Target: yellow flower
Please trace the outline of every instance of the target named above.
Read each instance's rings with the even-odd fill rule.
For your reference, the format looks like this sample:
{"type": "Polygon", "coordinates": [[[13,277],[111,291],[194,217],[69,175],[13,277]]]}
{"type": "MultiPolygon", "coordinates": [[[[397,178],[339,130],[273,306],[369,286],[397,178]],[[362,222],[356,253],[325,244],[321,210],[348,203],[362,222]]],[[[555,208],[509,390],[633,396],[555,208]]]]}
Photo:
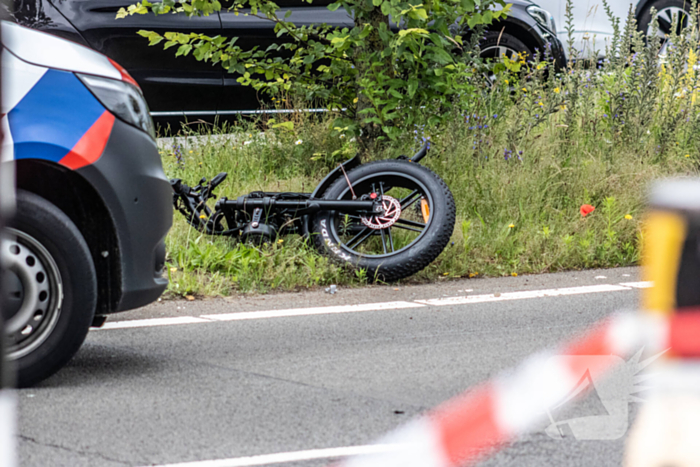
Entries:
{"type": "Polygon", "coordinates": [[[526,88],[522,88],[523,93],[524,92],[527,92],[527,89],[526,88]]]}
{"type": "Polygon", "coordinates": [[[190,154],[193,153],[193,150],[190,150],[189,152],[190,154]]]}
{"type": "Polygon", "coordinates": [[[511,229],[515,227],[515,226],[512,222],[510,225],[509,223],[509,228],[511,228],[511,229]]]}
{"type": "Polygon", "coordinates": [[[544,104],[542,102],[538,102],[538,105],[542,107],[543,107],[544,104]]]}
{"type": "Polygon", "coordinates": [[[177,270],[177,268],[175,267],[171,267],[170,270],[172,272],[176,272],[177,270]]]}
{"type": "Polygon", "coordinates": [[[204,214],[202,214],[198,217],[201,219],[205,219],[208,217],[204,214]]]}
{"type": "Polygon", "coordinates": [[[468,276],[470,278],[476,277],[478,274],[478,272],[472,272],[474,273],[469,273],[468,276]]]}
{"type": "Polygon", "coordinates": [[[509,80],[505,80],[505,84],[509,84],[509,80]]]}
{"type": "Polygon", "coordinates": [[[566,105],[560,105],[560,109],[562,110],[566,110],[566,105]]]}
{"type": "Polygon", "coordinates": [[[558,87],[557,86],[554,90],[554,92],[558,94],[559,92],[560,94],[560,88],[558,87]]]}
{"type": "Polygon", "coordinates": [[[685,157],[688,158],[691,156],[688,154],[686,154],[685,157]]]}
{"type": "Polygon", "coordinates": [[[281,244],[285,241],[283,239],[279,239],[277,243],[280,244],[281,244]]]}
{"type": "Polygon", "coordinates": [[[623,217],[628,220],[634,219],[633,218],[633,216],[629,214],[627,214],[623,217]]]}
{"type": "Polygon", "coordinates": [[[449,272],[445,272],[444,274],[443,272],[443,276],[448,276],[449,274],[449,272]]]}
{"type": "Polygon", "coordinates": [[[513,272],[512,271],[511,276],[516,277],[519,275],[515,272],[513,272]]]}

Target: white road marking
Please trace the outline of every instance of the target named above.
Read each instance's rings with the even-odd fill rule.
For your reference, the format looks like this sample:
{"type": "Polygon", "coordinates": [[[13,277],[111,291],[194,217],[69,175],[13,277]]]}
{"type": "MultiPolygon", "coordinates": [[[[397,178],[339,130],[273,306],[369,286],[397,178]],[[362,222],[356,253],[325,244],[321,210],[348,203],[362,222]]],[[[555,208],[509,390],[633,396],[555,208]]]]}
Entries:
{"type": "Polygon", "coordinates": [[[199,461],[162,465],[157,467],[245,467],[266,465],[318,459],[338,458],[359,455],[393,452],[402,449],[406,449],[404,445],[379,444],[373,445],[355,446],[299,451],[270,454],[226,459],[199,461]]]}
{"type": "Polygon", "coordinates": [[[630,290],[630,288],[619,285],[605,284],[599,285],[566,288],[511,292],[481,295],[454,297],[450,297],[441,299],[421,300],[417,300],[416,302],[431,306],[443,306],[503,301],[562,296],[617,291],[630,290]]]}
{"type": "Polygon", "coordinates": [[[118,321],[105,323],[100,329],[117,329],[141,327],[163,326],[185,324],[189,324],[209,322],[211,320],[188,316],[184,316],[182,317],[178,317],[160,318],[137,320],[118,321]]]}
{"type": "Polygon", "coordinates": [[[221,314],[203,315],[200,317],[214,321],[223,321],[242,320],[298,316],[323,314],[344,313],[386,310],[424,307],[424,305],[418,303],[402,301],[384,302],[354,305],[334,306],[290,309],[233,313],[221,314]]]}
{"type": "Polygon", "coordinates": [[[652,282],[630,282],[629,283],[592,285],[566,288],[535,290],[499,293],[468,296],[468,295],[425,300],[384,302],[353,305],[347,305],[244,312],[202,315],[198,317],[190,316],[109,322],[96,330],[103,330],[205,323],[224,321],[248,320],[313,315],[362,312],[400,309],[419,308],[427,306],[439,306],[460,305],[550,297],[621,291],[652,287],[652,282]]]}
{"type": "Polygon", "coordinates": [[[642,281],[640,282],[639,282],[620,283],[620,285],[628,287],[637,288],[649,288],[653,286],[653,283],[650,281],[642,281]]]}

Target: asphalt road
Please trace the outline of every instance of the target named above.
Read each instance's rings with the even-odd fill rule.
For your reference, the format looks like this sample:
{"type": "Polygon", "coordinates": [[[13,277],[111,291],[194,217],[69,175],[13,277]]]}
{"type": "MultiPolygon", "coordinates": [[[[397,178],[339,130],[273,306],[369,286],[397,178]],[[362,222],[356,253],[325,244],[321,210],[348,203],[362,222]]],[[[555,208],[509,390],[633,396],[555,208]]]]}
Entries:
{"type": "MultiPolygon", "coordinates": [[[[634,282],[639,271],[633,268],[496,279],[458,280],[423,286],[386,286],[340,291],[332,296],[322,291],[202,301],[165,301],[137,311],[111,317],[112,328],[91,331],[81,351],[65,369],[36,388],[19,390],[19,449],[21,466],[142,466],[210,460],[328,448],[365,445],[414,416],[517,363],[530,354],[560,342],[615,310],[635,307],[639,290],[632,287],[610,292],[505,300],[509,292],[634,282]],[[216,321],[210,317],[187,324],[174,324],[166,319],[253,311],[332,306],[401,301],[416,307],[355,312],[306,314],[301,316],[247,315],[250,319],[216,321]],[[417,307],[416,301],[494,293],[495,300],[454,305],[417,307]],[[133,327],[121,327],[127,319],[133,327]]],[[[625,439],[601,441],[554,440],[541,429],[522,438],[481,465],[498,466],[620,466],[625,439]]],[[[330,459],[274,464],[287,467],[328,465],[330,459]]],[[[574,408],[582,414],[596,410],[595,401],[584,401],[574,408]]],[[[630,420],[634,416],[636,404],[631,404],[630,420]]]]}

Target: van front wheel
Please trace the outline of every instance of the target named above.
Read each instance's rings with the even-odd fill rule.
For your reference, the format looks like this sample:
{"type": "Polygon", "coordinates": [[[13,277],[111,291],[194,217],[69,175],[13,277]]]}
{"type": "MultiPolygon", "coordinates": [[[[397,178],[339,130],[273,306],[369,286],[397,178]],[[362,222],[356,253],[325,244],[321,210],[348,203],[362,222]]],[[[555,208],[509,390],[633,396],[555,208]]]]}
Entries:
{"type": "Polygon", "coordinates": [[[58,208],[43,198],[18,189],[16,213],[2,242],[3,256],[6,261],[6,273],[2,311],[7,335],[8,359],[15,362],[18,387],[30,386],[52,375],[69,361],[83,343],[93,319],[97,300],[97,283],[94,265],[88,246],[74,223],[58,208]]]}

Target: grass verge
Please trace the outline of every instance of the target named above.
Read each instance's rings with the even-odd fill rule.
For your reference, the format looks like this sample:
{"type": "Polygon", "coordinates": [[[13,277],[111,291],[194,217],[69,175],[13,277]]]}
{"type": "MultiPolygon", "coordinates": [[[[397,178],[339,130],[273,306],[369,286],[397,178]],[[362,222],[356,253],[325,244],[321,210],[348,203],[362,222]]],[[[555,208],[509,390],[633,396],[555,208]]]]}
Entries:
{"type": "MultiPolygon", "coordinates": [[[[442,278],[511,275],[596,267],[614,267],[634,264],[639,260],[640,224],[648,182],[663,176],[697,174],[697,155],[687,158],[682,149],[654,164],[633,148],[597,138],[584,139],[573,157],[565,158],[558,124],[554,121],[538,130],[538,134],[522,147],[521,160],[506,160],[497,142],[508,122],[492,115],[483,119],[489,122],[486,132],[457,124],[437,141],[424,163],[443,177],[452,190],[458,207],[457,223],[449,245],[435,263],[406,281],[421,282],[442,278]],[[582,204],[593,205],[597,209],[585,217],[579,212],[582,204]]],[[[207,236],[190,228],[178,213],[167,241],[170,283],[169,291],[176,294],[227,295],[233,292],[261,292],[331,284],[360,285],[366,281],[362,274],[345,271],[316,253],[300,236],[289,236],[260,248],[224,238],[207,236]]],[[[193,182],[226,170],[230,175],[217,192],[232,198],[254,190],[287,191],[310,191],[335,163],[338,156],[328,157],[343,147],[341,135],[331,138],[325,121],[307,121],[292,134],[265,133],[238,127],[224,129],[233,138],[204,137],[189,144],[176,143],[162,150],[167,174],[193,182]]],[[[400,147],[386,149],[382,157],[395,157],[416,148],[412,141],[400,147]]]]}
{"type": "MultiPolygon", "coordinates": [[[[631,19],[623,31],[618,31],[605,55],[614,58],[594,67],[580,60],[557,73],[544,56],[530,62],[505,60],[494,81],[476,80],[473,93],[463,99],[449,123],[438,127],[422,125],[405,129],[405,137],[376,150],[374,159],[389,158],[411,153],[428,137],[434,145],[424,163],[445,179],[457,202],[457,222],[450,244],[434,263],[406,281],[418,282],[457,277],[497,276],[634,265],[639,259],[642,217],[647,187],[656,178],[671,176],[697,176],[700,154],[700,80],[697,73],[699,37],[695,29],[670,37],[666,54],[659,55],[660,42],[644,40],[631,19]],[[586,204],[596,208],[584,217],[580,207],[586,204]]],[[[273,123],[264,119],[197,131],[198,141],[170,140],[161,150],[167,175],[193,182],[226,170],[230,175],[217,193],[233,198],[255,190],[284,191],[311,191],[327,172],[355,153],[353,139],[340,128],[333,128],[333,114],[312,115],[295,112],[273,123]]],[[[363,272],[346,272],[319,255],[299,237],[285,237],[261,249],[222,238],[212,238],[190,229],[179,215],[167,240],[171,294],[227,295],[236,292],[260,292],[337,284],[355,286],[366,282],[363,272]]]]}

